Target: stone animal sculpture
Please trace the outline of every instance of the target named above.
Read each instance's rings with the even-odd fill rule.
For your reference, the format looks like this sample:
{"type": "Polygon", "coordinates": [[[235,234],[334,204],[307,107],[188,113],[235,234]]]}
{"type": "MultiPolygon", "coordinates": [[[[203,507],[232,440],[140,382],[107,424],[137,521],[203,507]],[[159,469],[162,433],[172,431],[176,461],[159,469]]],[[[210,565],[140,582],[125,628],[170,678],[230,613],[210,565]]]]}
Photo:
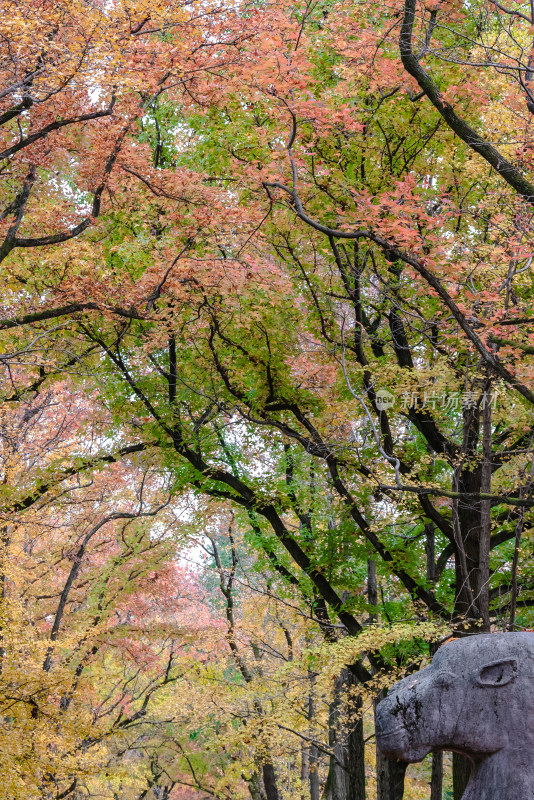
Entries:
{"type": "Polygon", "coordinates": [[[467,755],[472,763],[472,772],[462,800],[534,800],[534,632],[478,635],[460,639],[442,646],[435,655],[430,666],[396,684],[378,705],[376,711],[377,744],[384,754],[410,763],[420,761],[431,751],[450,750],[467,755]]]}

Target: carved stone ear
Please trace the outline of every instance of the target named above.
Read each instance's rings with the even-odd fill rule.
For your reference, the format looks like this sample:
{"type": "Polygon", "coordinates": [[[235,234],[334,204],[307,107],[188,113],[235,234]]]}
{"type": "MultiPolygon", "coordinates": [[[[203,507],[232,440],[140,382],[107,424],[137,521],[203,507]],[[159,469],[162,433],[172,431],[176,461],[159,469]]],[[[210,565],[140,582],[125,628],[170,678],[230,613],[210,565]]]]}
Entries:
{"type": "Polygon", "coordinates": [[[517,675],[518,665],[516,659],[504,659],[486,664],[480,671],[478,678],[479,685],[486,687],[498,687],[507,685],[514,680],[517,675]]]}

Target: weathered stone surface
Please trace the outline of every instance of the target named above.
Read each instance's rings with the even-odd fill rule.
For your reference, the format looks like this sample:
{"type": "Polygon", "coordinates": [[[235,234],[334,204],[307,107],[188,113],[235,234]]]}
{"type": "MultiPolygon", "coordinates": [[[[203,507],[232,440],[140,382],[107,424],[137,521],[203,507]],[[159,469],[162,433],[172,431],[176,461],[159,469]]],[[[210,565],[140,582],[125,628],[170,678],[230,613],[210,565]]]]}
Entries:
{"type": "Polygon", "coordinates": [[[534,800],[534,634],[527,632],[479,635],[455,641],[440,647],[430,666],[408,677],[392,687],[387,696],[376,708],[377,745],[385,755],[411,762],[421,761],[429,751],[450,750],[466,754],[473,763],[471,777],[462,800],[534,800]]]}

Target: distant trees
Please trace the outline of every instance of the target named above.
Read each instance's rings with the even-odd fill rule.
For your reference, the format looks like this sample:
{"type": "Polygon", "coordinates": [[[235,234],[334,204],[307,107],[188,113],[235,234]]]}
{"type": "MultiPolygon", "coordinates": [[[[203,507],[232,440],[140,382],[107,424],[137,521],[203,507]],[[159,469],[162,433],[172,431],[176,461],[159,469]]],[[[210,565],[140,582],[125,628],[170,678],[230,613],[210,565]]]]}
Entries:
{"type": "MultiPolygon", "coordinates": [[[[3,710],[2,741],[2,767],[6,775],[3,792],[6,797],[35,797],[86,796],[100,788],[111,791],[127,779],[128,771],[120,756],[143,761],[145,742],[164,747],[164,717],[159,699],[183,676],[183,660],[188,640],[200,647],[213,624],[192,576],[175,563],[177,537],[168,535],[176,526],[165,481],[152,470],[124,460],[108,473],[69,471],[67,464],[76,461],[76,437],[89,448],[102,441],[97,419],[81,421],[80,415],[91,410],[87,400],[74,392],[49,391],[27,406],[24,415],[4,411],[2,421],[2,599],[0,667],[0,702],[3,710]],[[35,475],[50,469],[60,459],[63,473],[48,478],[48,485],[35,485],[35,475]],[[160,510],[157,529],[151,524],[160,510]]],[[[143,786],[142,773],[136,785],[143,786]]]]}

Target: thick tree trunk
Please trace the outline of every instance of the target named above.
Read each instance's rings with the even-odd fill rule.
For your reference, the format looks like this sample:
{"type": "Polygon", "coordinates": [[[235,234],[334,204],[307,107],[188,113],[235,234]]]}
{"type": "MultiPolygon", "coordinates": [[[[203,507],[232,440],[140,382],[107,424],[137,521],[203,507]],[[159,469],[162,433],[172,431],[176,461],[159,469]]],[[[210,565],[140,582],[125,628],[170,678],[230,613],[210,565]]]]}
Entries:
{"type": "Polygon", "coordinates": [[[432,754],[432,762],[431,779],[430,788],[431,786],[430,800],[442,800],[443,784],[443,752],[437,752],[432,754]]]}
{"type": "Polygon", "coordinates": [[[348,772],[347,777],[348,781],[347,800],[365,800],[366,793],[365,782],[365,749],[363,725],[363,718],[359,713],[362,707],[362,703],[360,697],[354,704],[352,718],[349,723],[350,728],[349,731],[347,745],[347,768],[348,772]],[[358,717],[354,718],[355,713],[358,713],[358,717]]]}
{"type": "Polygon", "coordinates": [[[330,760],[330,768],[324,795],[327,800],[365,800],[365,752],[363,730],[363,721],[361,717],[361,701],[353,689],[359,684],[351,669],[345,669],[336,681],[334,699],[330,707],[329,726],[329,742],[333,755],[330,760]]]}
{"type": "Polygon", "coordinates": [[[404,794],[404,782],[407,765],[406,763],[395,759],[387,759],[377,747],[376,755],[377,773],[377,800],[403,800],[404,794]]]}
{"type": "Polygon", "coordinates": [[[479,463],[473,461],[478,446],[480,423],[480,414],[478,408],[463,408],[463,436],[459,459],[454,471],[452,489],[460,495],[458,499],[453,499],[452,506],[453,527],[455,534],[455,611],[472,619],[479,616],[474,587],[478,584],[480,532],[480,503],[463,497],[463,493],[476,494],[480,492],[481,471],[479,463]]]}
{"type": "Polygon", "coordinates": [[[456,533],[456,588],[455,609],[477,623],[474,627],[478,633],[481,629],[478,621],[482,621],[482,630],[489,631],[489,563],[491,522],[491,504],[487,501],[473,500],[472,495],[490,491],[492,462],[491,409],[489,394],[490,383],[486,381],[481,407],[464,408],[464,426],[462,446],[462,459],[455,471],[453,486],[460,494],[466,493],[471,495],[470,499],[465,499],[461,496],[453,502],[453,523],[456,533]],[[481,432],[482,436],[482,459],[477,458],[481,432]]]}
{"type": "Polygon", "coordinates": [[[471,769],[472,765],[470,760],[464,756],[458,753],[453,753],[453,800],[461,800],[471,773],[471,769]]]}
{"type": "Polygon", "coordinates": [[[279,800],[279,796],[277,788],[275,773],[273,763],[267,762],[262,765],[263,783],[267,800],[279,800]]]}
{"type": "Polygon", "coordinates": [[[334,697],[329,709],[329,745],[332,752],[330,759],[329,771],[325,787],[324,800],[347,800],[347,784],[345,770],[345,751],[341,726],[340,715],[342,699],[342,691],[344,680],[344,673],[335,680],[334,697]]]}
{"type": "Polygon", "coordinates": [[[331,800],[348,800],[348,784],[347,777],[343,763],[345,752],[342,744],[338,744],[334,749],[334,759],[332,759],[330,767],[330,794],[331,800]]]}
{"type": "MultiPolygon", "coordinates": [[[[407,763],[393,759],[387,759],[376,746],[376,765],[377,787],[377,800],[403,800],[404,792],[404,780],[407,767],[407,763]]],[[[386,693],[384,690],[375,700],[375,707],[382,700],[386,693]]]]}

